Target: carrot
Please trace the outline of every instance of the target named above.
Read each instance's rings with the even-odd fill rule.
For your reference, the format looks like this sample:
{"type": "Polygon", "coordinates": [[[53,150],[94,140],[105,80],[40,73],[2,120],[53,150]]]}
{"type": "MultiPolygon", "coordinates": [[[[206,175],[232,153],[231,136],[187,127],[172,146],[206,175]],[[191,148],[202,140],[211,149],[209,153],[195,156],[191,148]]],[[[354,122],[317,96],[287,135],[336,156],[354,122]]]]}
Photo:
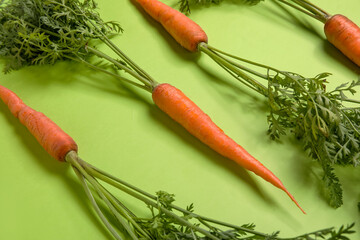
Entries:
{"type": "Polygon", "coordinates": [[[186,49],[192,52],[196,52],[199,43],[203,42],[207,43],[208,39],[206,34],[200,26],[180,12],[174,9],[159,1],[153,0],[136,0],[149,15],[163,26],[178,43],[186,49]]]}
{"type": "Polygon", "coordinates": [[[279,2],[302,12],[315,19],[316,19],[325,24],[324,29],[325,34],[329,42],[331,43],[337,48],[346,56],[352,61],[360,67],[360,28],[356,24],[346,17],[340,14],[332,15],[327,12],[318,6],[312,3],[308,0],[292,0],[290,1],[278,0],[279,2]]]}
{"type": "Polygon", "coordinates": [[[251,155],[243,148],[228,136],[212,121],[210,117],[206,114],[180,90],[169,84],[161,84],[156,86],[152,94],[153,101],[159,108],[184,127],[189,132],[205,144],[220,154],[234,161],[241,166],[251,171],[285,192],[300,209],[304,213],[305,213],[293,196],[287,190],[279,179],[268,169],[251,155]]]}
{"type": "Polygon", "coordinates": [[[30,132],[37,140],[41,145],[51,156],[60,161],[65,161],[65,157],[68,152],[73,151],[77,152],[78,148],[74,140],[67,134],[57,125],[51,120],[42,113],[35,110],[29,107],[14,93],[10,90],[0,85],[0,97],[2,100],[8,107],[13,115],[20,120],[20,121],[30,132]]]}
{"type": "Polygon", "coordinates": [[[334,15],[327,20],[324,27],[324,31],[329,42],[339,49],[342,53],[359,66],[360,66],[360,28],[356,24],[346,17],[342,15],[338,14],[334,15]]]}
{"type": "Polygon", "coordinates": [[[279,0],[277,1],[281,3],[300,11],[317,20],[325,24],[324,26],[324,30],[327,40],[331,43],[353,62],[359,66],[360,66],[360,28],[356,24],[346,17],[340,14],[332,15],[322,9],[314,4],[307,0],[293,0],[289,1],[279,0]]]}
{"type": "MultiPolygon", "coordinates": [[[[291,194],[287,190],[278,178],[269,170],[247,152],[238,144],[224,133],[208,116],[178,89],[168,84],[159,84],[153,91],[152,96],[156,105],[201,141],[220,154],[234,161],[243,167],[251,171],[285,192],[290,197],[303,213],[305,212],[291,194]]],[[[174,38],[180,44],[188,50],[193,52],[199,50],[204,51],[203,48],[207,46],[207,36],[200,26],[178,11],[157,0],[135,0],[142,6],[146,12],[162,25],[174,38]]]]}

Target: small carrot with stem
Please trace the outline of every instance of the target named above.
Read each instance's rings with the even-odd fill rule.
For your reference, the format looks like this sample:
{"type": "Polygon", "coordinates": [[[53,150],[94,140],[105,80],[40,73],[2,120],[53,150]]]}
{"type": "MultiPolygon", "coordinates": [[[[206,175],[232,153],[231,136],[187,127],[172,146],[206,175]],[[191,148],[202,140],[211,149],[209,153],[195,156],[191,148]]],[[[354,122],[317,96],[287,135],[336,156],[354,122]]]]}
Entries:
{"type": "MultiPolygon", "coordinates": [[[[174,195],[161,191],[154,195],[148,193],[104,171],[97,168],[81,159],[78,155],[78,147],[74,140],[55,123],[44,114],[29,107],[12,91],[0,85],[0,99],[6,104],[10,111],[30,132],[50,155],[59,161],[70,164],[80,181],[92,206],[100,219],[115,239],[119,240],[128,239],[166,240],[170,238],[195,240],[203,236],[207,239],[217,240],[226,239],[234,240],[239,239],[235,233],[242,232],[241,239],[245,235],[252,238],[263,240],[267,239],[282,240],[283,238],[278,237],[279,231],[272,235],[255,231],[253,225],[247,225],[239,226],[202,216],[194,213],[192,205],[184,209],[174,204],[174,195]],[[116,197],[105,188],[101,182],[106,183],[144,203],[151,209],[152,218],[141,218],[137,216],[116,197]],[[101,200],[115,218],[116,222],[111,222],[106,216],[104,208],[98,207],[101,200]],[[119,225],[123,229],[122,233],[118,229],[119,225]],[[199,223],[192,223],[195,219],[199,223]],[[159,224],[159,222],[166,222],[166,224],[159,224]],[[180,217],[176,212],[181,213],[180,217]]],[[[339,231],[329,228],[301,235],[294,238],[285,238],[289,240],[305,240],[312,236],[325,237],[344,236],[352,233],[353,223],[345,227],[341,227],[339,231]]]]}
{"type": "Polygon", "coordinates": [[[360,128],[359,124],[360,114],[358,105],[351,108],[345,107],[341,102],[347,102],[359,104],[359,100],[348,98],[344,92],[352,94],[356,92],[354,88],[360,85],[360,79],[349,84],[343,84],[331,92],[327,92],[325,87],[326,79],[331,73],[322,73],[313,78],[308,78],[296,73],[284,71],[230,54],[209,45],[207,36],[203,29],[185,15],[178,11],[157,0],[136,0],[145,11],[163,26],[176,41],[189,51],[194,52],[199,51],[206,54],[234,78],[249,88],[267,98],[270,111],[268,116],[269,128],[268,133],[272,139],[277,139],[288,132],[292,132],[302,143],[304,148],[312,158],[318,160],[324,172],[323,179],[327,188],[326,193],[330,206],[337,207],[342,206],[342,188],[338,178],[333,172],[332,164],[347,165],[352,164],[356,166],[360,164],[360,128]]]}
{"type": "Polygon", "coordinates": [[[54,63],[62,59],[67,59],[83,63],[91,68],[102,72],[152,93],[153,100],[156,105],[201,141],[220,154],[227,157],[247,169],[251,171],[285,192],[301,210],[305,213],[294,198],[274,174],[229,137],[194,103],[179,90],[169,84],[160,84],[128,57],[109,39],[108,35],[113,33],[112,29],[121,31],[120,26],[113,22],[104,22],[94,11],[95,7],[94,1],[87,1],[81,4],[79,0],[70,1],[50,0],[42,1],[30,0],[25,2],[18,0],[12,0],[9,4],[1,8],[0,22],[5,34],[0,35],[0,39],[4,44],[0,46],[0,54],[8,60],[5,71],[20,68],[27,65],[54,63]],[[109,47],[121,60],[117,60],[92,46],[92,39],[99,39],[109,47]],[[125,78],[116,72],[116,70],[123,70],[134,78],[131,79],[125,78]],[[94,64],[89,59],[90,55],[96,57],[101,61],[94,64]],[[24,16],[24,12],[29,12],[28,8],[32,10],[32,14],[24,16]],[[46,9],[47,13],[44,17],[41,9],[46,9]],[[49,22],[42,19],[50,17],[49,22]]]}
{"type": "Polygon", "coordinates": [[[342,52],[346,56],[353,62],[358,66],[360,66],[360,29],[357,25],[344,15],[338,14],[332,15],[327,12],[326,11],[307,0],[276,0],[279,2],[288,6],[292,8],[300,11],[324,24],[324,30],[327,40],[342,52]]]}

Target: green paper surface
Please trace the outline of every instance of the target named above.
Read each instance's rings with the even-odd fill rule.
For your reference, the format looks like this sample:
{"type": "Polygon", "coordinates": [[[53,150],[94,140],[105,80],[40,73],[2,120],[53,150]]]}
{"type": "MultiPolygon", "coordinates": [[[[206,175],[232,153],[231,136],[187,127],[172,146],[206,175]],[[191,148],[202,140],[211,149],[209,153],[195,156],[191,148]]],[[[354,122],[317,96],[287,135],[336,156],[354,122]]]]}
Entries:
{"type": "MultiPolygon", "coordinates": [[[[176,204],[185,207],[193,202],[197,213],[235,224],[255,223],[258,231],[269,233],[280,230],[282,237],[290,237],[324,228],[356,222],[355,230],[359,232],[350,236],[351,240],[360,240],[360,213],[356,204],[360,201],[360,169],[351,167],[335,167],[344,189],[344,205],[336,210],[329,207],[322,196],[318,181],[313,172],[316,167],[292,138],[286,138],[280,143],[270,141],[266,134],[267,127],[266,116],[261,97],[250,92],[203,54],[189,52],[177,44],[158,23],[153,20],[132,1],[106,0],[97,0],[100,13],[105,20],[118,20],[125,31],[113,40],[126,54],[159,82],[167,82],[179,88],[196,103],[230,136],[278,176],[308,214],[303,214],[282,191],[219,155],[201,143],[157,108],[153,103],[149,93],[125,84],[75,63],[63,62],[50,66],[27,67],[9,74],[1,74],[0,84],[14,91],[31,107],[44,113],[75,139],[79,146],[79,155],[86,161],[151,193],[161,190],[176,194],[176,204]]],[[[29,240],[112,239],[93,211],[79,181],[67,164],[53,160],[19,122],[10,113],[4,104],[0,103],[0,239],[29,240]]],[[[342,83],[357,79],[360,69],[324,39],[323,24],[303,14],[293,11],[286,12],[270,1],[251,7],[233,1],[209,8],[193,9],[190,17],[206,31],[211,45],[227,52],[281,69],[312,77],[321,72],[332,72],[327,88],[332,89],[342,83]]],[[[319,0],[313,2],[331,13],[342,13],[360,25],[359,0],[319,0]]],[[[114,191],[115,195],[137,213],[148,215],[148,210],[144,204],[114,191]]],[[[100,49],[110,53],[104,45],[98,45],[100,49]]],[[[355,99],[360,100],[360,94],[356,92],[355,99]]],[[[176,1],[165,1],[173,6],[176,1]]]]}

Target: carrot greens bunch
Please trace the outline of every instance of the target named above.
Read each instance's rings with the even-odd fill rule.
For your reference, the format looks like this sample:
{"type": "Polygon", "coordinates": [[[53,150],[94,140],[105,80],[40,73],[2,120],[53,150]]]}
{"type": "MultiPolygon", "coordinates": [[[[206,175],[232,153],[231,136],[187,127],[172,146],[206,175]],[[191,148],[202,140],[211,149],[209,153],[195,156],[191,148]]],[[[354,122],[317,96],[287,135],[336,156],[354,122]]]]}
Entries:
{"type": "Polygon", "coordinates": [[[141,69],[124,54],[109,38],[123,31],[119,23],[112,21],[104,21],[97,11],[97,3],[92,0],[74,0],[70,1],[50,0],[5,0],[0,3],[0,57],[5,60],[5,66],[3,70],[6,73],[26,66],[35,65],[52,64],[62,60],[69,60],[82,63],[93,69],[97,70],[116,78],[146,90],[151,91],[156,83],[145,71],[141,69]],[[96,49],[96,45],[99,41],[105,44],[116,53],[119,59],[111,57],[96,49]],[[134,79],[128,79],[119,75],[114,73],[113,69],[118,70],[122,70],[130,74],[134,79]],[[96,56],[96,60],[91,59],[92,56],[96,56]]]}
{"type": "Polygon", "coordinates": [[[80,0],[67,1],[65,5],[62,1],[49,0],[45,1],[20,0],[16,1],[4,1],[0,6],[0,50],[0,56],[6,59],[5,72],[19,69],[24,66],[40,64],[54,64],[56,61],[64,59],[74,59],[85,60],[91,55],[91,51],[85,48],[90,39],[100,39],[106,35],[113,33],[118,33],[123,30],[118,23],[111,21],[105,22],[101,19],[96,11],[96,3],[90,0],[81,2],[80,0]]]}

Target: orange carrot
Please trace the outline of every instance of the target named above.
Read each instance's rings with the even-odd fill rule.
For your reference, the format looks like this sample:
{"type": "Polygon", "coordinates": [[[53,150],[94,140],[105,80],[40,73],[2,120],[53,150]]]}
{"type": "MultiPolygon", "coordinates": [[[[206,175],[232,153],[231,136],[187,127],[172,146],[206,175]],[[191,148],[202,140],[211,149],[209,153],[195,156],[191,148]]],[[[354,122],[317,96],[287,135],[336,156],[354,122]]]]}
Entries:
{"type": "Polygon", "coordinates": [[[77,152],[78,148],[77,145],[73,139],[51,120],[42,113],[38,112],[24,104],[22,100],[14,93],[8,89],[0,85],[0,97],[2,100],[8,107],[13,115],[20,120],[20,121],[30,132],[37,140],[41,145],[51,156],[60,161],[65,161],[65,157],[68,152],[73,151],[77,152]]]}
{"type": "Polygon", "coordinates": [[[326,22],[324,27],[324,31],[329,42],[333,44],[336,47],[346,56],[359,66],[360,66],[360,28],[356,24],[346,17],[342,15],[338,14],[329,18],[326,22]]]}
{"type": "MultiPolygon", "coordinates": [[[[207,115],[178,89],[168,84],[160,84],[155,87],[152,94],[153,99],[156,105],[201,141],[220,154],[234,161],[243,167],[251,171],[285,192],[304,213],[305,213],[291,194],[287,190],[278,178],[269,170],[253,157],[238,144],[224,133],[207,115]]],[[[157,0],[136,0],[150,16],[163,25],[163,26],[174,38],[180,44],[190,51],[196,51],[201,43],[207,44],[207,37],[204,31],[198,25],[183,14],[176,10],[157,0]]]]}
{"type": "Polygon", "coordinates": [[[252,156],[238,144],[223,132],[210,118],[207,114],[206,114],[180,90],[168,84],[160,84],[153,89],[152,97],[154,102],[159,108],[184,127],[184,128],[201,141],[220,154],[234,161],[241,166],[253,172],[278,188],[284,191],[301,210],[304,214],[305,212],[294,198],[275,175],[261,163],[252,156]]]}
{"type": "Polygon", "coordinates": [[[183,47],[192,52],[196,52],[198,44],[202,42],[207,43],[208,39],[206,34],[200,26],[187,17],[182,13],[174,9],[159,1],[155,0],[136,0],[149,15],[154,19],[163,25],[163,26],[177,42],[181,44],[183,47]]]}

